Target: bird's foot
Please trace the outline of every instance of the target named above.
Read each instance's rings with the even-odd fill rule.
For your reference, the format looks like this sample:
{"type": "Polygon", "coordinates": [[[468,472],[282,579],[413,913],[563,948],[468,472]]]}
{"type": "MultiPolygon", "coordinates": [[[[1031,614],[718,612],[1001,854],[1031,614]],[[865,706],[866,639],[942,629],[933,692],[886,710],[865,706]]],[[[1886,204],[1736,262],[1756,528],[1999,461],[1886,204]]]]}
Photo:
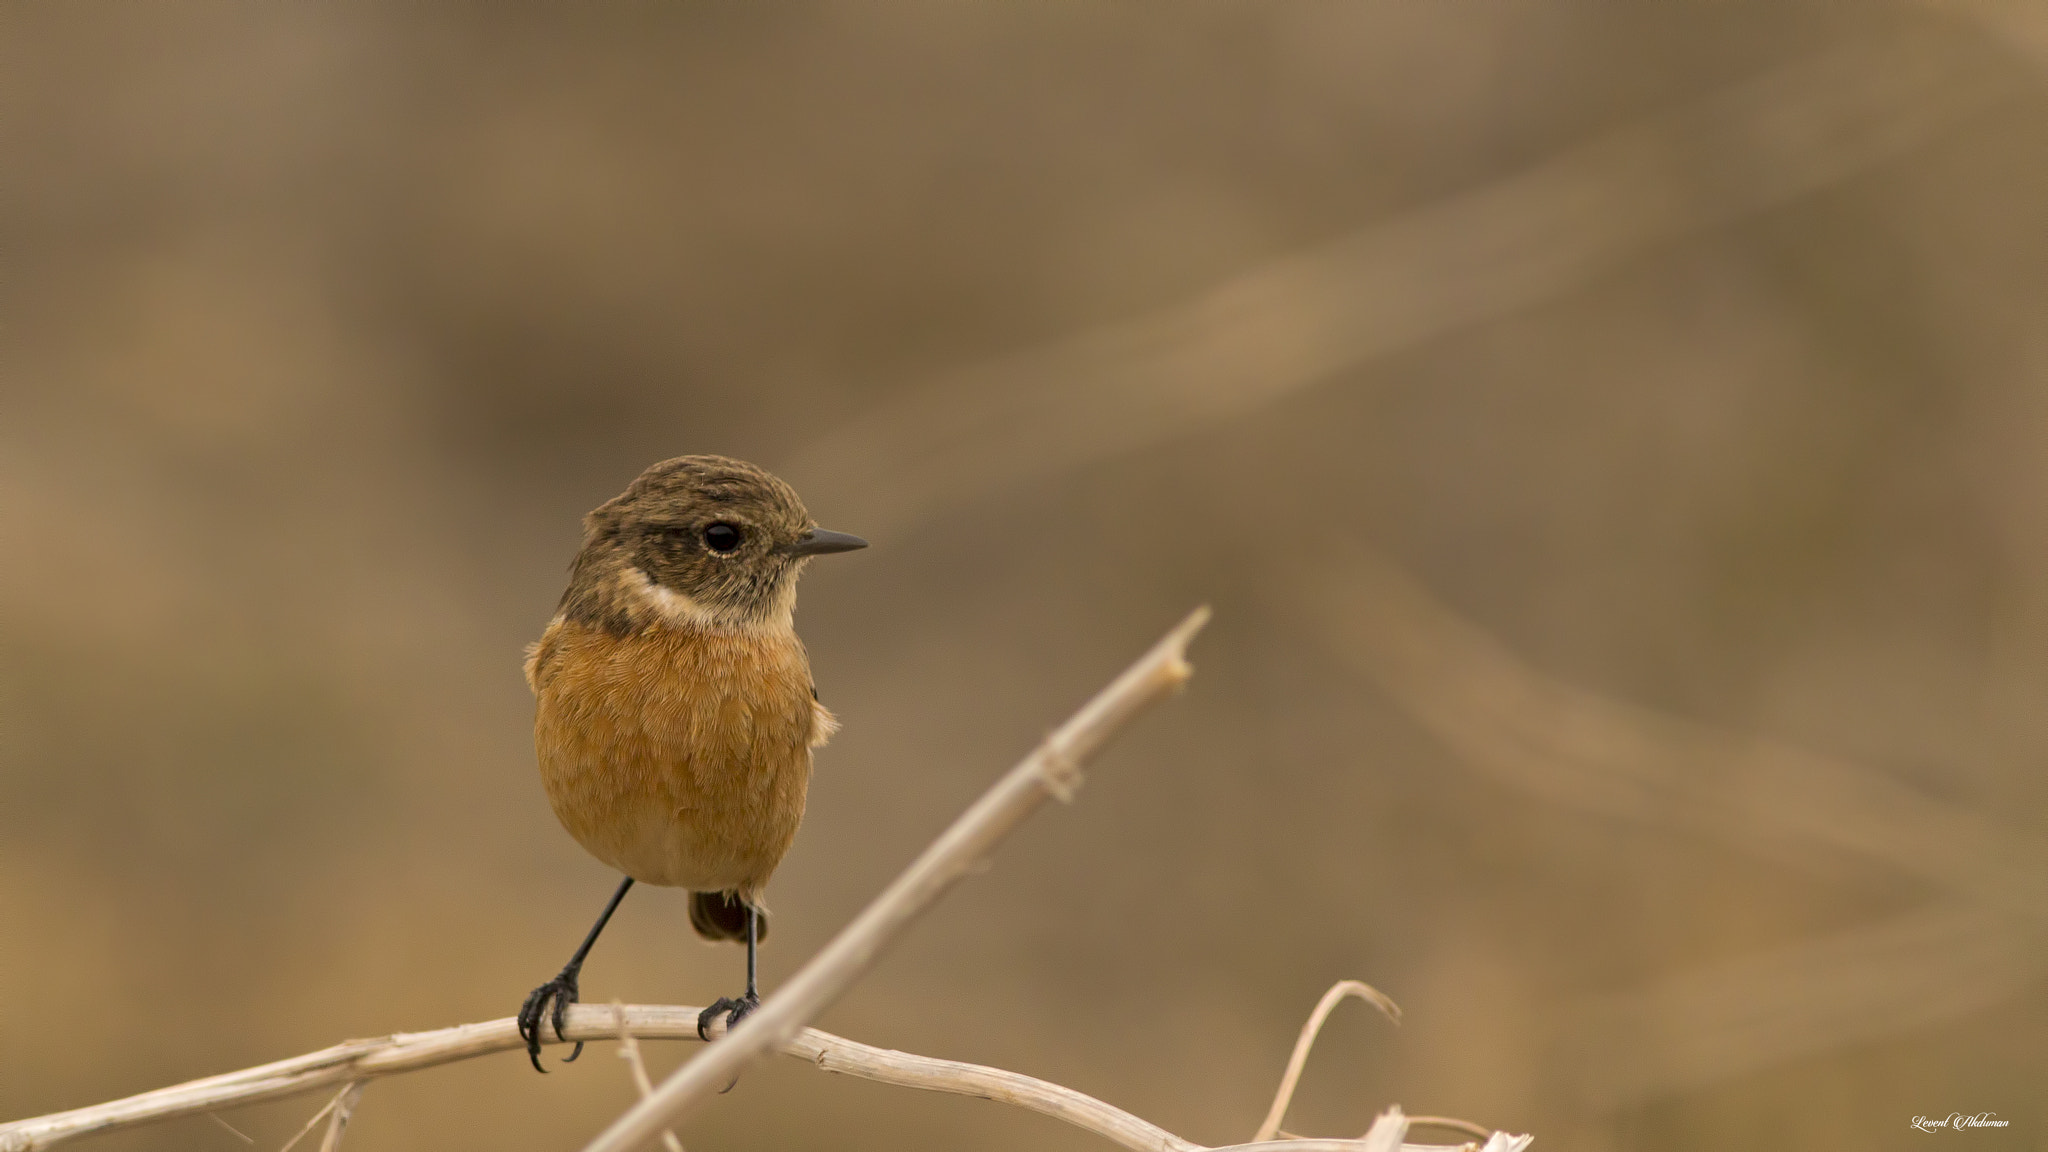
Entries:
{"type": "MultiPolygon", "coordinates": [[[[573,966],[563,970],[558,976],[535,989],[526,999],[517,1017],[518,1034],[525,1042],[530,1060],[537,1071],[546,1072],[539,1059],[541,1044],[541,1029],[544,1020],[551,1025],[558,1040],[563,1040],[567,1009],[579,999],[578,970],[573,966]]],[[[573,1061],[580,1055],[584,1045],[580,1040],[564,1063],[573,1061]]]]}
{"type": "Polygon", "coordinates": [[[707,1041],[711,1038],[709,1032],[711,1023],[723,1014],[725,1018],[727,1033],[744,1018],[760,1006],[759,996],[750,990],[746,995],[738,999],[722,997],[700,1012],[697,1024],[699,1038],[707,1041]]]}

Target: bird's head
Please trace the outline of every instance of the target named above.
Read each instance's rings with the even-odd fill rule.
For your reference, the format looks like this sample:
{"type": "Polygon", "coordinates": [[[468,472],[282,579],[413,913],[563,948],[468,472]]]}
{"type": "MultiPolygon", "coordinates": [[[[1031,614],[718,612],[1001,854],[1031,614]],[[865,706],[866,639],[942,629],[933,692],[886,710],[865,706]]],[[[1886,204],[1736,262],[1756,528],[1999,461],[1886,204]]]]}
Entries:
{"type": "Polygon", "coordinates": [[[617,627],[622,612],[636,628],[654,618],[673,625],[739,631],[788,626],[793,611],[796,578],[810,557],[866,547],[860,538],[819,528],[792,487],[753,464],[724,457],[703,455],[672,458],[649,467],[625,491],[586,516],[584,546],[574,566],[562,610],[576,616],[579,607],[617,627]]]}

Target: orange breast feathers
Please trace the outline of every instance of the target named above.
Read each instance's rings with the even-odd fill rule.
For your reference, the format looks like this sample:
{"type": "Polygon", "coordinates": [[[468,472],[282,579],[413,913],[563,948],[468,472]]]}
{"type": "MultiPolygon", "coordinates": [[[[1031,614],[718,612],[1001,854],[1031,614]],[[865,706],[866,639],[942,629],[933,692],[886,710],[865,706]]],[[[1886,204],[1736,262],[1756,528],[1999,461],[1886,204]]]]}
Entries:
{"type": "Polygon", "coordinates": [[[594,856],[638,881],[705,891],[734,890],[752,901],[792,843],[803,814],[814,746],[822,745],[838,724],[815,700],[806,653],[794,633],[786,628],[739,633],[682,630],[656,625],[626,637],[557,617],[529,653],[526,674],[537,698],[536,745],[543,784],[560,823],[594,856]]]}

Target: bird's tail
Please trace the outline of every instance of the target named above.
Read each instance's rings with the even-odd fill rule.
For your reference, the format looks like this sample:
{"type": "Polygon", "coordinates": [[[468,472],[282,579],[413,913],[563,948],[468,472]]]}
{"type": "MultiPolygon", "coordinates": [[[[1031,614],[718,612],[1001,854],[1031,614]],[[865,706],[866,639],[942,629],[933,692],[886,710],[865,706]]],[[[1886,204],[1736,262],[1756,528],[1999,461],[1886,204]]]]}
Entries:
{"type": "MultiPolygon", "coordinates": [[[[690,893],[689,913],[692,926],[700,936],[711,941],[728,940],[743,942],[747,939],[747,912],[750,905],[735,892],[729,890],[720,892],[694,891],[690,893]]],[[[765,911],[756,907],[757,925],[757,940],[764,940],[768,933],[768,918],[765,911]]]]}

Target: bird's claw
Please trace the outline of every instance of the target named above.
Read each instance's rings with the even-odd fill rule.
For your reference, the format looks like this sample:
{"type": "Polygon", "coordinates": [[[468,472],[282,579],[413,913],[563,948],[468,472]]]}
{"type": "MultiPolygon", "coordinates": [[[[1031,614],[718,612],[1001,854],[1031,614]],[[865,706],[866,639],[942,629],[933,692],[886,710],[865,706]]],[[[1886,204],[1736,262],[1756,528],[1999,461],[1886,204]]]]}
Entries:
{"type": "MultiPolygon", "coordinates": [[[[546,1072],[539,1059],[542,1021],[546,1020],[552,1027],[558,1040],[565,1040],[566,1012],[579,999],[578,972],[570,967],[550,981],[538,987],[527,997],[517,1017],[518,1034],[526,1045],[530,1060],[537,1071],[546,1072]]],[[[585,1044],[579,1040],[571,1053],[563,1062],[573,1062],[581,1053],[585,1044]]]]}
{"type": "Polygon", "coordinates": [[[722,997],[700,1012],[697,1023],[697,1031],[700,1039],[707,1041],[711,1039],[709,1032],[711,1023],[723,1013],[728,1032],[746,1016],[759,1007],[760,1001],[757,994],[750,992],[738,999],[722,997]]]}

